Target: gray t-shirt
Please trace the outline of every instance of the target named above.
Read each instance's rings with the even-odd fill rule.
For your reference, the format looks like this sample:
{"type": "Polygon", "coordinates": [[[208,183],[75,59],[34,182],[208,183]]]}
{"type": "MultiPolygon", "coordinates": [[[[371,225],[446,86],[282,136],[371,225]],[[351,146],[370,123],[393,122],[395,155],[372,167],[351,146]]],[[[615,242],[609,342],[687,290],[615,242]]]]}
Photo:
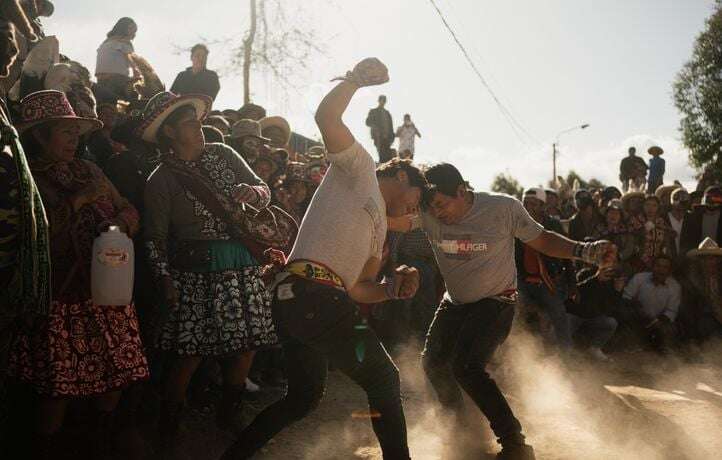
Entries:
{"type": "Polygon", "coordinates": [[[472,303],[516,288],[516,275],[514,238],[518,238],[525,243],[535,239],[543,232],[543,227],[530,216],[520,201],[507,195],[480,192],[474,194],[474,201],[469,213],[456,225],[445,225],[427,213],[422,214],[423,228],[427,233],[447,289],[445,298],[456,304],[472,303]]]}
{"type": "Polygon", "coordinates": [[[323,264],[342,279],[347,290],[355,285],[366,262],[373,257],[381,259],[387,229],[386,206],[381,194],[375,171],[375,161],[360,144],[356,143],[340,153],[329,153],[327,157],[331,164],[321,184],[313,197],[301,224],[296,242],[288,260],[306,260],[323,264]]]}

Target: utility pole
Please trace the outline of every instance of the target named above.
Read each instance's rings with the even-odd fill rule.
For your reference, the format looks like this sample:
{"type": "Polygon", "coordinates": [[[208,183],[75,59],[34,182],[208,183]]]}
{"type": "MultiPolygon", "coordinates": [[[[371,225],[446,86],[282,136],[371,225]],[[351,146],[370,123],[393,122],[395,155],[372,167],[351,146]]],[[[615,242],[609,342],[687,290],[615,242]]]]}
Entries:
{"type": "Polygon", "coordinates": [[[552,144],[553,146],[553,169],[552,184],[556,183],[557,177],[557,146],[556,142],[552,144]]]}

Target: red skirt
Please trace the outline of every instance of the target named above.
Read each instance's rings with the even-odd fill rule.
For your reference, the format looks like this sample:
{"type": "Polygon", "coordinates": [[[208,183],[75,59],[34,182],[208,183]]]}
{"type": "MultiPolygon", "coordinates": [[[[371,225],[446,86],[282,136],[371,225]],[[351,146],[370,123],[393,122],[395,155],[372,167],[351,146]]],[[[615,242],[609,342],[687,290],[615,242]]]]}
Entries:
{"type": "Polygon", "coordinates": [[[19,332],[11,350],[8,374],[32,385],[39,394],[51,397],[73,397],[99,395],[123,388],[135,381],[147,379],[150,374],[140,338],[137,316],[133,305],[115,306],[96,306],[89,300],[83,303],[69,304],[53,301],[47,319],[32,330],[24,329],[19,332]]]}

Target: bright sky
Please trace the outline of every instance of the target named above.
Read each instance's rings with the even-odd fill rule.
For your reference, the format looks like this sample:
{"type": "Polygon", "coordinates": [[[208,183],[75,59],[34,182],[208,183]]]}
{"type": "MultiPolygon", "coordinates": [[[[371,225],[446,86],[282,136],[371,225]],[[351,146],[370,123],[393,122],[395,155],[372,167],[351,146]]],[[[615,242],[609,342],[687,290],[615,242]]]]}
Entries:
{"type": "MultiPolygon", "coordinates": [[[[379,94],[387,94],[395,124],[400,123],[405,112],[410,114],[424,137],[417,141],[417,159],[428,162],[451,161],[479,188],[488,188],[495,174],[507,171],[527,186],[537,185],[552,178],[551,145],[558,131],[587,122],[591,127],[562,136],[558,170],[564,175],[572,168],[584,177],[594,176],[608,183],[617,183],[618,163],[630,142],[645,150],[652,142],[663,146],[667,163],[666,183],[676,178],[691,186],[694,176],[679,141],[678,114],[672,103],[671,82],[691,53],[693,43],[714,5],[714,0],[521,0],[511,1],[471,0],[437,1],[491,87],[525,129],[537,140],[520,141],[463,57],[428,0],[282,0],[300,27],[316,27],[326,54],[313,59],[311,72],[297,77],[301,90],[285,93],[273,85],[272,77],[253,75],[253,99],[273,114],[286,115],[294,130],[311,137],[319,136],[311,114],[329,86],[328,79],[349,69],[362,57],[377,56],[389,66],[391,81],[383,87],[361,89],[345,117],[357,138],[375,155],[364,119],[379,94]]],[[[176,73],[190,64],[188,54],[175,51],[200,41],[223,39],[245,31],[248,21],[248,0],[123,0],[67,0],[56,3],[56,15],[45,20],[47,32],[59,36],[62,52],[94,69],[96,49],[119,16],[132,16],[139,25],[135,51],[149,59],[169,87],[176,73]]],[[[242,78],[225,71],[216,108],[238,108],[242,101],[242,78]]],[[[211,46],[210,69],[227,69],[229,46],[211,46]]]]}

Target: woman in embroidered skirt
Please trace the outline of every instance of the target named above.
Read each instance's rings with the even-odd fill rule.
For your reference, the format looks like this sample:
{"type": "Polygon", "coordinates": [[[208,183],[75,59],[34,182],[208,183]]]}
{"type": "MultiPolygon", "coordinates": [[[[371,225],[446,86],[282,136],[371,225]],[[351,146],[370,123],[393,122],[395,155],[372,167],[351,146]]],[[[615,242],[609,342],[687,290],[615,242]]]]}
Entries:
{"type": "Polygon", "coordinates": [[[157,143],[166,154],[159,167],[150,177],[145,190],[145,237],[151,265],[162,287],[169,311],[159,345],[177,356],[166,377],[165,398],[160,421],[161,436],[165,448],[173,449],[186,391],[191,377],[204,357],[218,357],[223,371],[223,398],[217,410],[217,424],[224,429],[237,429],[237,411],[255,350],[274,344],[277,340],[272,320],[268,294],[260,275],[260,265],[236,233],[232,214],[248,207],[259,209],[266,207],[270,200],[270,189],[253,172],[239,154],[225,144],[205,144],[200,122],[210,109],[210,100],[204,96],[177,96],[171,93],[160,93],[150,100],[144,112],[144,124],[140,127],[145,141],[157,143]]]}
{"type": "MultiPolygon", "coordinates": [[[[21,100],[21,121],[18,125],[33,176],[42,197],[49,223],[49,240],[51,264],[52,300],[47,319],[34,327],[21,330],[11,352],[10,375],[31,385],[40,396],[36,428],[39,438],[33,445],[46,453],[52,448],[52,439],[62,425],[66,406],[70,399],[81,397],[95,397],[97,413],[93,426],[101,431],[107,431],[111,413],[116,405],[122,389],[134,381],[147,378],[149,373],[138,332],[137,318],[133,305],[105,306],[94,305],[91,298],[90,271],[92,245],[97,234],[113,224],[131,236],[138,230],[139,218],[134,208],[124,200],[97,166],[75,157],[80,136],[102,125],[97,119],[76,117],[64,93],[57,91],[39,91],[21,100]]],[[[92,439],[102,444],[104,433],[99,433],[92,439]]]]}

